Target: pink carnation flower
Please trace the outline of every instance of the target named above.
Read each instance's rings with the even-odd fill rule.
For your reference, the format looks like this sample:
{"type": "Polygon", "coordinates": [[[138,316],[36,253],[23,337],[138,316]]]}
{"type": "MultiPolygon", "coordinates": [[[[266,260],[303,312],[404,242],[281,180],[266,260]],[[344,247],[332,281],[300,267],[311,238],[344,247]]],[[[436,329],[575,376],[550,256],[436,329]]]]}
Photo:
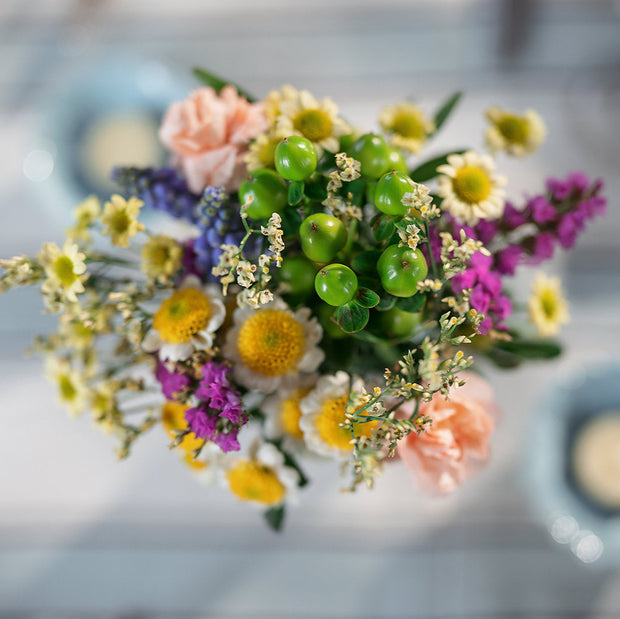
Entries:
{"type": "Polygon", "coordinates": [[[218,95],[212,88],[207,87],[196,90],[185,100],[173,103],[168,109],[163,119],[159,134],[161,141],[176,157],[176,161],[181,168],[192,192],[201,193],[208,185],[222,185],[228,191],[237,190],[247,172],[243,159],[249,142],[267,129],[268,123],[263,111],[262,103],[250,103],[231,86],[225,86],[218,95]]]}
{"type": "MultiPolygon", "coordinates": [[[[405,464],[425,487],[440,493],[448,493],[454,490],[482,465],[488,459],[490,438],[494,428],[494,417],[498,409],[494,401],[493,392],[489,384],[474,374],[466,373],[467,384],[451,391],[449,399],[438,393],[433,396],[431,402],[421,404],[420,412],[433,420],[429,430],[418,435],[412,433],[398,443],[398,453],[405,464]]],[[[409,417],[413,411],[413,402],[408,402],[399,409],[399,417],[409,417]]]]}

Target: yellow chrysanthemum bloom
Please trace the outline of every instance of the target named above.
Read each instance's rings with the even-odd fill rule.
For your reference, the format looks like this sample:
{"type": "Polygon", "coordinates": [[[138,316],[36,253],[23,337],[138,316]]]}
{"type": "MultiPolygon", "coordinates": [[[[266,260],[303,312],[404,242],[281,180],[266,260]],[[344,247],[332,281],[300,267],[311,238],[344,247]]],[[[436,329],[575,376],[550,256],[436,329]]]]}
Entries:
{"type": "Polygon", "coordinates": [[[486,115],[491,124],[485,134],[487,146],[494,152],[505,150],[508,154],[519,157],[536,151],[546,137],[547,132],[545,124],[539,114],[530,109],[526,110],[522,116],[495,106],[488,109],[486,115]]]}
{"type": "Polygon", "coordinates": [[[568,304],[563,296],[560,279],[556,277],[548,277],[543,273],[539,271],[532,287],[532,294],[528,302],[529,315],[530,319],[535,325],[540,335],[547,337],[555,336],[559,331],[561,326],[569,322],[568,304]]]}
{"type": "Polygon", "coordinates": [[[110,244],[122,247],[129,247],[129,239],[139,232],[144,230],[144,225],[137,220],[140,209],[143,205],[142,201],[132,196],[127,202],[121,195],[114,194],[105,205],[103,213],[101,217],[101,221],[104,226],[103,234],[110,234],[110,244]]]}
{"type": "Polygon", "coordinates": [[[183,250],[180,244],[174,239],[165,235],[157,235],[150,238],[143,246],[141,252],[142,261],[141,266],[142,271],[151,279],[164,282],[177,272],[180,267],[182,262],[183,250]]]}
{"type": "Polygon", "coordinates": [[[68,240],[64,244],[62,250],[54,243],[44,243],[38,259],[45,271],[47,278],[42,287],[43,294],[59,294],[70,302],[77,303],[77,295],[85,291],[83,283],[87,278],[85,259],[85,254],[81,253],[77,245],[68,240]]]}
{"type": "Polygon", "coordinates": [[[377,427],[378,421],[352,424],[353,435],[350,428],[342,427],[346,420],[346,408],[348,401],[350,388],[354,391],[361,391],[362,385],[358,380],[351,387],[349,375],[345,372],[340,371],[332,376],[324,376],[319,379],[315,387],[300,403],[300,407],[302,414],[299,424],[303,432],[305,442],[308,449],[322,455],[344,459],[348,458],[351,454],[352,448],[351,441],[354,436],[370,436],[373,428],[377,427]]]}
{"type": "Polygon", "coordinates": [[[265,168],[275,168],[274,160],[276,147],[285,136],[274,131],[261,134],[254,140],[250,143],[248,151],[243,158],[249,172],[265,168]]]}
{"type": "Polygon", "coordinates": [[[72,417],[77,416],[87,409],[88,401],[88,391],[83,374],[73,368],[68,360],[51,356],[46,359],[46,376],[57,386],[59,402],[66,407],[72,417]]]}
{"type": "Polygon", "coordinates": [[[256,442],[250,448],[248,458],[233,458],[229,461],[225,475],[225,480],[231,492],[241,500],[251,502],[259,506],[276,506],[281,504],[286,500],[295,501],[299,475],[294,469],[285,465],[282,453],[273,445],[268,443],[260,444],[256,442]]]}
{"type": "Polygon", "coordinates": [[[391,142],[394,147],[401,148],[412,153],[418,153],[428,138],[435,130],[435,123],[427,117],[422,109],[410,102],[400,102],[382,110],[379,117],[380,126],[390,135],[391,142]]]}
{"type": "Polygon", "coordinates": [[[100,215],[101,207],[99,198],[95,196],[90,196],[74,209],[75,225],[67,230],[67,237],[76,241],[90,242],[91,238],[89,230],[100,215]]]}
{"type": "Polygon", "coordinates": [[[456,154],[448,156],[448,163],[437,168],[439,174],[437,195],[444,199],[440,208],[448,211],[461,222],[471,226],[476,224],[481,219],[493,220],[500,217],[504,211],[505,199],[505,192],[503,188],[507,181],[505,177],[495,174],[495,165],[493,159],[488,155],[479,155],[473,151],[469,151],[460,156],[456,154]]]}
{"type": "Polygon", "coordinates": [[[349,133],[350,129],[346,123],[338,116],[338,107],[330,98],[326,98],[319,102],[311,93],[305,90],[297,91],[292,90],[287,97],[282,99],[279,104],[279,114],[276,119],[276,128],[278,133],[286,136],[295,135],[304,137],[314,144],[318,157],[322,155],[323,149],[333,153],[337,152],[339,148],[339,138],[349,133]]]}

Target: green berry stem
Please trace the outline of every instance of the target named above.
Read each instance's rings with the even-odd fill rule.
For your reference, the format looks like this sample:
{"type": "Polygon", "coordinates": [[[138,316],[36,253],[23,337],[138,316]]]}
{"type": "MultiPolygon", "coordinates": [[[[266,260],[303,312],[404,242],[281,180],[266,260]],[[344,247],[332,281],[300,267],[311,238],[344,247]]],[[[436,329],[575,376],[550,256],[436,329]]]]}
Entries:
{"type": "Polygon", "coordinates": [[[409,418],[409,421],[415,421],[415,420],[418,416],[419,412],[420,400],[416,398],[415,406],[414,410],[409,418]]]}
{"type": "Polygon", "coordinates": [[[438,272],[436,263],[433,254],[430,240],[429,227],[428,222],[424,220],[425,237],[425,241],[428,251],[429,259],[431,266],[431,271],[434,279],[438,279],[438,272]]]}

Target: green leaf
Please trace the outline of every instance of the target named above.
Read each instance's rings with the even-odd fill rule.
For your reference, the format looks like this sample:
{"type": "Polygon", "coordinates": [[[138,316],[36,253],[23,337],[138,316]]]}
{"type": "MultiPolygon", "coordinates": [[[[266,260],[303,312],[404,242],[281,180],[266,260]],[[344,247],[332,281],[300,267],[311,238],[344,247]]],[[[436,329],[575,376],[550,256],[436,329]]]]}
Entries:
{"type": "Polygon", "coordinates": [[[454,154],[461,154],[467,151],[464,150],[458,150],[437,157],[427,161],[411,171],[410,176],[412,180],[418,183],[423,183],[437,176],[437,167],[446,164],[448,160],[448,156],[454,154]]]}
{"type": "Polygon", "coordinates": [[[337,308],[335,314],[335,319],[340,328],[347,333],[354,333],[363,329],[369,321],[369,312],[368,308],[361,306],[355,300],[337,308]]]}
{"type": "Polygon", "coordinates": [[[316,180],[310,181],[306,183],[305,188],[305,192],[306,196],[313,200],[319,201],[321,202],[327,198],[326,183],[323,183],[324,177],[320,177],[316,180]]]}
{"type": "Polygon", "coordinates": [[[461,98],[463,93],[459,91],[456,92],[444,102],[437,112],[434,117],[435,129],[434,133],[437,133],[452,112],[455,107],[459,102],[461,98]]]}
{"type": "Polygon", "coordinates": [[[362,177],[353,181],[349,182],[344,185],[344,190],[346,194],[351,193],[352,195],[351,199],[351,203],[356,206],[361,207],[364,200],[365,191],[366,187],[366,182],[362,177]]]}
{"type": "Polygon", "coordinates": [[[378,221],[374,229],[374,235],[377,242],[381,243],[389,240],[392,236],[395,230],[394,221],[391,217],[387,216],[382,216],[378,221]]]}
{"type": "Polygon", "coordinates": [[[304,193],[304,181],[293,181],[289,184],[288,191],[288,205],[297,205],[302,200],[304,193]]]}
{"type": "Polygon", "coordinates": [[[411,313],[415,313],[421,311],[424,307],[426,300],[425,295],[417,293],[412,296],[405,298],[399,298],[396,302],[396,307],[404,311],[411,313]]]}
{"type": "Polygon", "coordinates": [[[522,359],[518,356],[508,352],[495,348],[494,348],[486,352],[486,356],[500,368],[509,369],[515,368],[522,364],[522,359]]]}
{"type": "Polygon", "coordinates": [[[556,341],[542,340],[524,340],[514,339],[510,341],[500,342],[495,343],[495,348],[507,353],[515,355],[523,359],[533,360],[542,359],[552,359],[557,357],[561,354],[562,350],[561,346],[556,341]]]}
{"type": "Polygon", "coordinates": [[[284,464],[289,467],[294,468],[298,472],[299,476],[298,486],[303,487],[307,485],[309,481],[300,467],[297,462],[292,455],[285,451],[280,450],[284,457],[284,464]]]}
{"type": "Polygon", "coordinates": [[[376,266],[381,253],[379,250],[366,250],[361,252],[360,252],[353,257],[352,264],[352,269],[359,274],[371,276],[376,276],[376,266]]]}
{"type": "Polygon", "coordinates": [[[195,77],[206,85],[212,87],[218,94],[225,86],[230,85],[234,87],[237,90],[238,94],[244,97],[250,102],[255,102],[256,100],[254,97],[242,89],[236,84],[221,78],[220,77],[201,68],[196,67],[192,71],[195,77]]]}
{"type": "Polygon", "coordinates": [[[284,521],[285,513],[285,509],[284,504],[278,507],[274,507],[269,509],[264,512],[264,516],[268,524],[274,531],[279,532],[281,529],[284,521]]]}
{"type": "Polygon", "coordinates": [[[357,292],[355,301],[363,307],[368,308],[372,308],[378,305],[380,298],[378,294],[372,290],[364,287],[360,287],[357,292]]]}
{"type": "Polygon", "coordinates": [[[397,299],[393,296],[387,293],[383,293],[385,294],[381,295],[380,301],[376,308],[379,311],[386,311],[394,307],[396,303],[397,299]]]}

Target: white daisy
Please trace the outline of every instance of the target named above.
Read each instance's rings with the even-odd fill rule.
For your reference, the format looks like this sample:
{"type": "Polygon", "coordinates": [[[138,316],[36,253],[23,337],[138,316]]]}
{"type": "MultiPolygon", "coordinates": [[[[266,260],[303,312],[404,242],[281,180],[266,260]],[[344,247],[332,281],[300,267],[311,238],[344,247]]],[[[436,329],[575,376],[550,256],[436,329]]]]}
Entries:
{"type": "Polygon", "coordinates": [[[428,138],[435,130],[435,124],[432,120],[427,118],[423,110],[410,102],[400,102],[382,110],[379,117],[379,122],[382,128],[389,133],[391,142],[394,147],[405,149],[412,153],[418,153],[428,138]]]}
{"type": "Polygon", "coordinates": [[[61,249],[54,243],[44,243],[38,258],[45,271],[47,278],[42,286],[42,292],[47,295],[59,294],[64,298],[73,303],[77,302],[77,294],[83,293],[85,289],[83,283],[88,277],[87,269],[85,261],[86,257],[84,253],[80,252],[78,245],[67,239],[61,249]]]}
{"type": "Polygon", "coordinates": [[[508,154],[519,157],[536,151],[546,137],[547,131],[544,122],[538,113],[533,110],[529,109],[520,115],[507,111],[495,106],[488,109],[486,113],[488,120],[492,123],[485,133],[487,146],[494,152],[505,150],[508,154]]]}
{"type": "Polygon", "coordinates": [[[294,386],[299,379],[299,374],[314,372],[324,359],[324,353],[318,345],[322,337],[322,329],[308,308],[302,308],[294,312],[280,299],[276,299],[258,309],[242,307],[236,309],[233,316],[234,324],[227,334],[225,343],[222,350],[224,358],[232,363],[234,376],[238,383],[250,389],[256,389],[268,394],[280,388],[294,386]]]}
{"type": "Polygon", "coordinates": [[[46,375],[52,382],[56,384],[58,391],[58,401],[68,409],[70,416],[75,417],[84,412],[88,407],[88,389],[86,383],[86,378],[84,374],[73,368],[68,360],[51,356],[46,359],[46,375]]]}
{"type": "Polygon", "coordinates": [[[280,102],[278,110],[279,114],[276,118],[276,129],[278,133],[288,136],[297,135],[304,137],[313,143],[317,152],[317,156],[321,156],[323,149],[335,153],[339,148],[339,138],[350,132],[350,128],[338,115],[338,106],[329,98],[325,98],[320,102],[307,90],[296,91],[290,87],[286,95],[280,102]]]}
{"type": "Polygon", "coordinates": [[[154,315],[152,327],[142,342],[143,349],[148,352],[158,352],[161,360],[177,361],[188,358],[196,350],[210,350],[213,345],[213,334],[224,322],[226,311],[218,285],[203,285],[197,276],[187,276],[177,291],[164,301],[154,315]]]}
{"type": "Polygon", "coordinates": [[[455,154],[448,156],[448,164],[439,166],[436,170],[439,174],[437,195],[443,199],[441,208],[448,211],[461,222],[470,225],[474,225],[481,219],[497,219],[503,214],[505,202],[505,191],[501,188],[508,182],[505,177],[494,173],[495,165],[493,159],[488,155],[480,155],[473,151],[469,151],[461,155],[455,154]]]}
{"type": "Polygon", "coordinates": [[[300,407],[302,414],[299,424],[303,433],[305,442],[308,449],[321,455],[342,459],[346,459],[351,455],[352,449],[351,441],[354,436],[370,436],[373,428],[377,426],[379,422],[353,423],[352,430],[341,426],[346,422],[345,413],[350,391],[361,392],[363,387],[361,380],[357,379],[352,381],[350,376],[346,372],[340,371],[333,375],[322,376],[318,381],[315,387],[300,403],[300,407]]]}
{"type": "Polygon", "coordinates": [[[290,503],[295,503],[297,499],[298,486],[300,478],[298,472],[293,468],[285,465],[283,453],[270,443],[264,443],[256,439],[250,446],[246,456],[229,455],[225,462],[224,473],[221,478],[223,482],[234,495],[241,500],[250,502],[259,507],[272,507],[280,505],[285,502],[290,503]]]}

